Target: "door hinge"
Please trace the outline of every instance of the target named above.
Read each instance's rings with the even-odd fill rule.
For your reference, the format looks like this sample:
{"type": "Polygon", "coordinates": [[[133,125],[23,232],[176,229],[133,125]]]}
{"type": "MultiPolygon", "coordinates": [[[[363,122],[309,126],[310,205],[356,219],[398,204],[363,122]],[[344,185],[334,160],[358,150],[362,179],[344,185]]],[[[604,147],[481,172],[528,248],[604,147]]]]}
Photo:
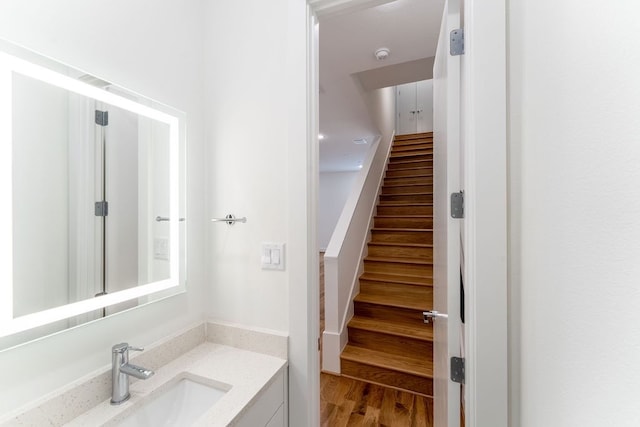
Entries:
{"type": "Polygon", "coordinates": [[[99,202],[95,202],[95,216],[102,217],[106,217],[108,214],[108,202],[106,201],[97,201],[99,202]]]}
{"type": "Polygon", "coordinates": [[[465,359],[458,357],[450,357],[450,379],[454,382],[461,383],[459,384],[464,384],[465,380],[465,359]]]}
{"type": "Polygon", "coordinates": [[[96,110],[95,113],[95,123],[98,125],[103,126],[107,126],[108,124],[108,111],[104,111],[96,110]]]}
{"type": "Polygon", "coordinates": [[[464,31],[461,27],[460,29],[455,29],[450,32],[450,56],[456,56],[464,54],[464,31]]]}
{"type": "Polygon", "coordinates": [[[451,218],[464,218],[464,190],[459,192],[451,194],[450,202],[451,206],[451,218]]]}

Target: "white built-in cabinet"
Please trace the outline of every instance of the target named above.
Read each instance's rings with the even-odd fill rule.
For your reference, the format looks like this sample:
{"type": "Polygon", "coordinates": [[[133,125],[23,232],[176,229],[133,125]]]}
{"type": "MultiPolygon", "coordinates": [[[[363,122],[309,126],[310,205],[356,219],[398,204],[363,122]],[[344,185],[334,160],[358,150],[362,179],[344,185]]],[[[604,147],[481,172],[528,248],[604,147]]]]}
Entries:
{"type": "Polygon", "coordinates": [[[433,131],[433,80],[422,80],[424,81],[414,82],[396,86],[396,134],[407,134],[433,131]]]}
{"type": "Polygon", "coordinates": [[[239,427],[256,427],[260,426],[271,427],[286,427],[287,423],[287,389],[286,370],[282,370],[273,380],[270,385],[257,396],[256,399],[242,415],[235,425],[239,427]]]}

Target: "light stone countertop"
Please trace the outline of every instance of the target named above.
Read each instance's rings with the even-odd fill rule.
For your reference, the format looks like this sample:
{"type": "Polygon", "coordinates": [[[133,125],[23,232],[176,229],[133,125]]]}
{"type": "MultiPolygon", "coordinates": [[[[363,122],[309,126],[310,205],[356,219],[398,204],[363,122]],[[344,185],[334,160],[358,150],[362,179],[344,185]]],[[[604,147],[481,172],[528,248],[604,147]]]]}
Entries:
{"type": "Polygon", "coordinates": [[[254,402],[261,391],[267,388],[279,373],[287,367],[287,361],[280,358],[209,342],[204,342],[186,353],[156,370],[156,374],[147,380],[133,381],[130,387],[131,397],[127,402],[114,407],[107,400],[64,425],[71,427],[88,426],[110,426],[121,421],[136,410],[139,404],[153,399],[164,391],[176,378],[197,376],[223,389],[230,388],[198,421],[195,425],[204,426],[225,426],[233,424],[254,402]]]}

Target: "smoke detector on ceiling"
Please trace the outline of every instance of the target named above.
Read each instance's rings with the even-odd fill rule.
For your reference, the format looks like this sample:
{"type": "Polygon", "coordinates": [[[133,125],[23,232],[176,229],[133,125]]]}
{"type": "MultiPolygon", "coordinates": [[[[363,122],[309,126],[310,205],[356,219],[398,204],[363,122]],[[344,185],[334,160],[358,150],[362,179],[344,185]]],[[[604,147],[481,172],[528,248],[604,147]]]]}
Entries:
{"type": "Polygon", "coordinates": [[[377,60],[386,60],[390,55],[390,49],[386,48],[378,48],[374,53],[375,56],[377,60]]]}

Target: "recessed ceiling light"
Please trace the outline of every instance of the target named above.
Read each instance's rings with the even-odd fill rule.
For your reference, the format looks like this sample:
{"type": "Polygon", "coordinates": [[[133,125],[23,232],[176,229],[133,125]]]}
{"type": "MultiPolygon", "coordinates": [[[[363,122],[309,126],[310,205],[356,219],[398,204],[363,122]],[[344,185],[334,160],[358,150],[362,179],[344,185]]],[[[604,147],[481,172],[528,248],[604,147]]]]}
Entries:
{"type": "Polygon", "coordinates": [[[361,139],[357,139],[353,140],[353,143],[359,145],[367,144],[367,140],[364,138],[359,138],[361,139]]]}
{"type": "Polygon", "coordinates": [[[318,139],[320,140],[322,140],[326,137],[322,134],[318,134],[318,139]]]}
{"type": "Polygon", "coordinates": [[[378,49],[374,52],[374,56],[375,56],[377,60],[386,60],[390,55],[390,49],[383,47],[378,49]]]}
{"type": "Polygon", "coordinates": [[[362,169],[363,167],[363,165],[361,164],[357,166],[359,167],[357,168],[362,169]]]}

